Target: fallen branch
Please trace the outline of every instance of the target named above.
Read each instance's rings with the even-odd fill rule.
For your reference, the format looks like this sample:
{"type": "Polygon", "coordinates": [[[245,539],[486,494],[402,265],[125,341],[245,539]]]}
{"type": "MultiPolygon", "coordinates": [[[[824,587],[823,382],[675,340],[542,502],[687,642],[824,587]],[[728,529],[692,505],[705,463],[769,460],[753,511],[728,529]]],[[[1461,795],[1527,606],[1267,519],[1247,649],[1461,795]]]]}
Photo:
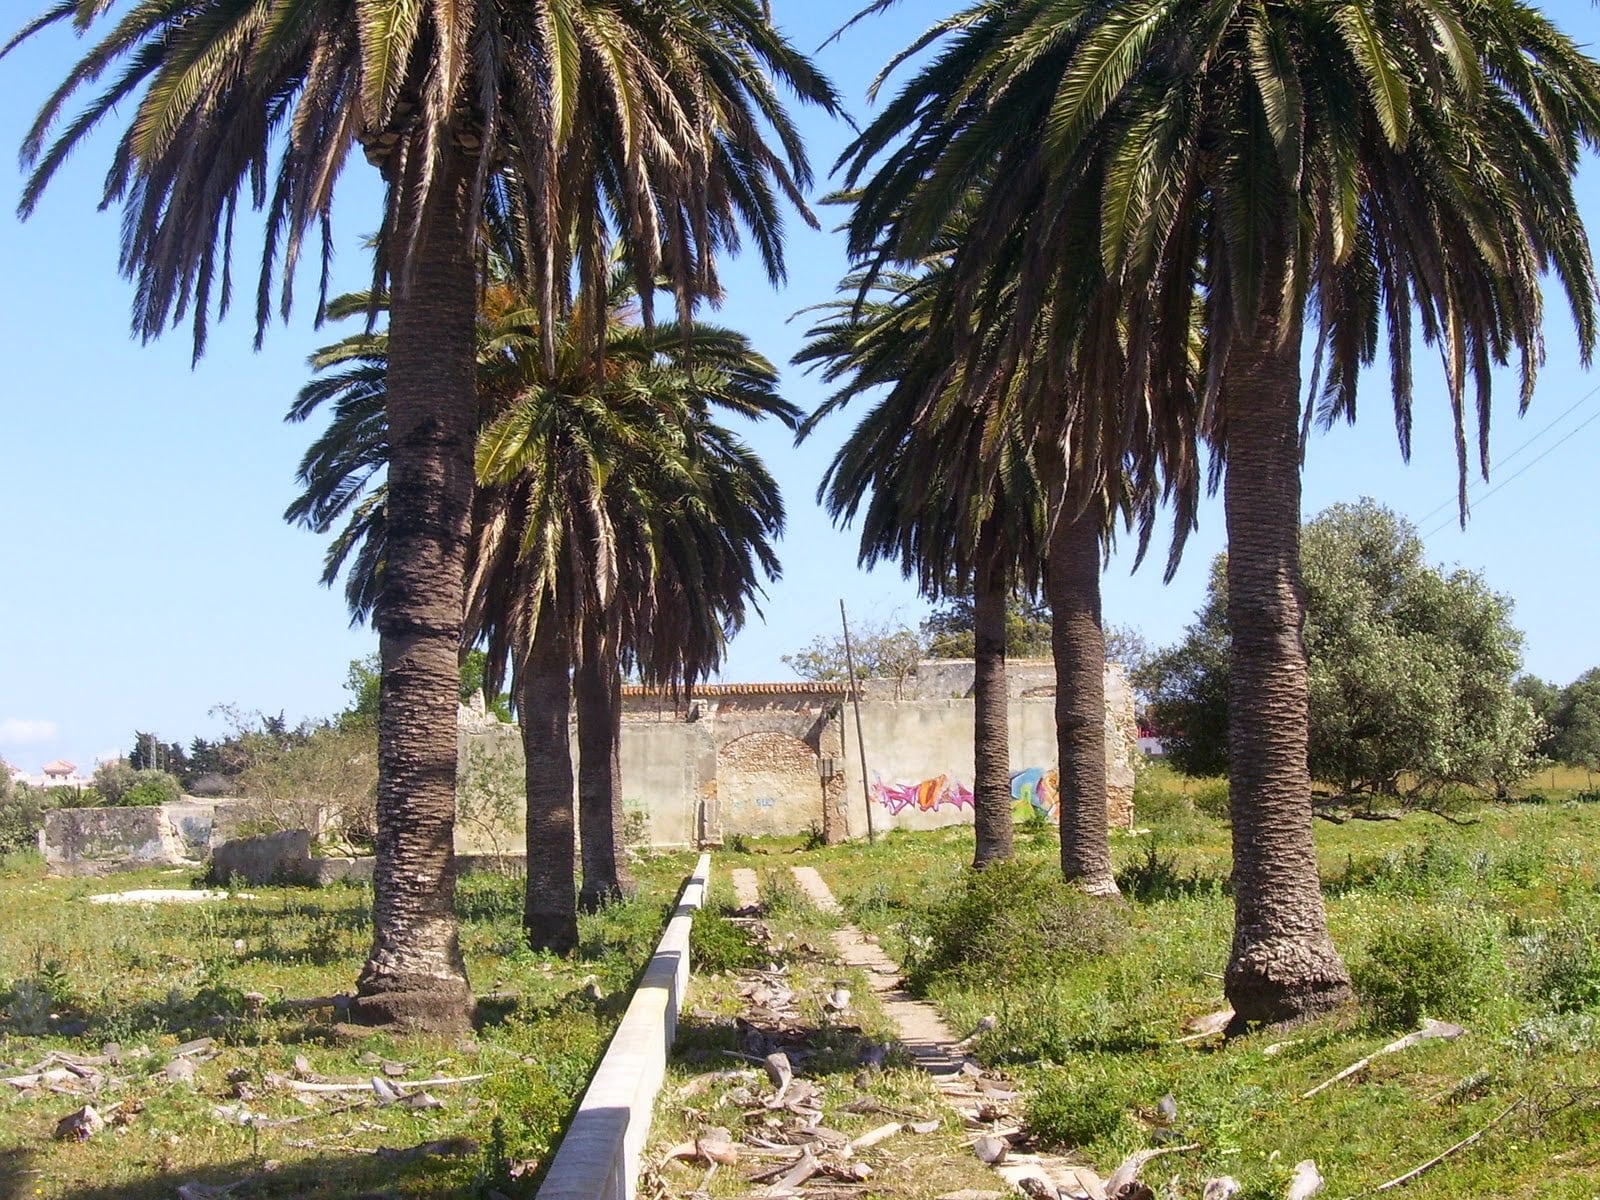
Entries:
{"type": "Polygon", "coordinates": [[[1425,1041],[1435,1039],[1454,1040],[1467,1032],[1461,1026],[1426,1018],[1420,1028],[1386,1045],[1351,1064],[1335,1075],[1303,1093],[1299,1099],[1308,1099],[1325,1089],[1363,1070],[1377,1057],[1405,1050],[1425,1041]]]}
{"type": "Polygon", "coordinates": [[[1368,1194],[1375,1194],[1403,1186],[1458,1152],[1471,1146],[1526,1103],[1526,1097],[1520,1097],[1487,1124],[1431,1159],[1399,1176],[1373,1188],[1368,1194]]]}
{"type": "MultiPolygon", "coordinates": [[[[323,1083],[294,1080],[272,1074],[267,1080],[269,1085],[284,1087],[299,1093],[334,1094],[371,1093],[375,1089],[371,1080],[358,1083],[323,1083]]],[[[387,1086],[397,1089],[461,1085],[489,1078],[490,1074],[477,1074],[461,1077],[443,1077],[420,1080],[397,1080],[387,1081],[387,1086]]]]}
{"type": "Polygon", "coordinates": [[[821,1165],[807,1146],[803,1151],[800,1160],[761,1195],[772,1198],[793,1196],[805,1182],[821,1170],[821,1165]]]}
{"type": "Polygon", "coordinates": [[[1201,1148],[1200,1143],[1187,1143],[1180,1145],[1138,1150],[1128,1155],[1116,1169],[1105,1183],[1105,1191],[1110,1196],[1116,1196],[1130,1184],[1136,1181],[1140,1172],[1148,1162],[1162,1155],[1195,1151],[1201,1148]]]}
{"type": "Polygon", "coordinates": [[[852,1153],[871,1147],[901,1132],[903,1127],[902,1122],[896,1122],[882,1125],[862,1134],[849,1142],[848,1151],[852,1153]]]}

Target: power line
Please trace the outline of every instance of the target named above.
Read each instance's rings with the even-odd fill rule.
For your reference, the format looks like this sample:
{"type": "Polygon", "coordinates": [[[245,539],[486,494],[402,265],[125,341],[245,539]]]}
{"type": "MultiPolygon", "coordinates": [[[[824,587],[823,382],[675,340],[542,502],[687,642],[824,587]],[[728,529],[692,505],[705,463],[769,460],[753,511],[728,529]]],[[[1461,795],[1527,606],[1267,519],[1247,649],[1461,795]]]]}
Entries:
{"type": "MultiPolygon", "coordinates": [[[[1498,465],[1503,466],[1513,460],[1573,412],[1581,407],[1600,392],[1600,385],[1597,385],[1568,408],[1554,418],[1499,461],[1498,465]]],[[[1453,496],[1414,521],[1417,526],[1428,521],[1437,514],[1458,503],[1458,497],[1453,496]]],[[[1474,481],[1474,486],[1487,486],[1481,481],[1474,481]]],[[[1469,495],[1469,505],[1473,498],[1469,495]]]]}
{"type": "MultiPolygon", "coordinates": [[[[1503,480],[1477,499],[1477,505],[1482,504],[1567,442],[1589,425],[1600,419],[1600,411],[1597,411],[1517,471],[1503,480]]],[[[1424,540],[1450,526],[1450,519],[1421,535],[1424,540]]]]}

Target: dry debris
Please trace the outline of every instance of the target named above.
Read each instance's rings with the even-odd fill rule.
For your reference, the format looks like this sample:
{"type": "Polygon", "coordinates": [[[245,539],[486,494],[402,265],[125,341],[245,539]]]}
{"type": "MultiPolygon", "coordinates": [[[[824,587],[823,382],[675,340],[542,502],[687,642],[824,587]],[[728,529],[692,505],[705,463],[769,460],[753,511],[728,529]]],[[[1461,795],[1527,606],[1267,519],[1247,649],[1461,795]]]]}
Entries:
{"type": "Polygon", "coordinates": [[[1425,1017],[1421,1026],[1416,1030],[1382,1047],[1371,1054],[1356,1061],[1333,1076],[1310,1089],[1301,1095],[1302,1100],[1310,1098],[1325,1089],[1363,1070],[1377,1057],[1402,1051],[1429,1040],[1437,1039],[1451,1041],[1460,1037],[1467,1031],[1462,1026],[1425,1017]]]}

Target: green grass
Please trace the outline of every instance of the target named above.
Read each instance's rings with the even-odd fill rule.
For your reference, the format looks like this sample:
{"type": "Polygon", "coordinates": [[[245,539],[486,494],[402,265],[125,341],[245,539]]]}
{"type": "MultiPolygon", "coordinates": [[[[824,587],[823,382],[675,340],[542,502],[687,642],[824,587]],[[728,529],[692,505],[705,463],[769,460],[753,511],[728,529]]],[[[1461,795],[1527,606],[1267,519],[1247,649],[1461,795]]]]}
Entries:
{"type": "Polygon", "coordinates": [[[90,880],[48,878],[35,857],[9,857],[0,867],[0,1073],[12,1076],[55,1050],[92,1055],[112,1041],[124,1050],[125,1066],[107,1068],[107,1088],[93,1103],[116,1108],[116,1126],[79,1145],[51,1140],[54,1124],[85,1099],[49,1093],[32,1098],[0,1084],[0,1196],[167,1199],[186,1181],[222,1186],[247,1179],[230,1197],[353,1196],[380,1190],[414,1196],[531,1195],[531,1172],[512,1180],[510,1165],[546,1159],[611,1032],[692,858],[679,854],[641,863],[641,898],[582,919],[582,947],[570,961],[528,951],[520,936],[521,880],[493,875],[466,876],[457,895],[463,946],[475,991],[498,995],[483,1006],[478,1030],[465,1040],[362,1034],[334,1025],[331,1009],[309,1014],[280,1001],[350,991],[370,941],[370,892],[364,887],[254,889],[253,898],[190,906],[92,907],[85,898],[95,892],[198,884],[186,874],[147,872],[90,880]],[[328,1079],[364,1079],[374,1074],[374,1056],[410,1065],[409,1078],[489,1074],[481,1083],[434,1090],[444,1108],[416,1112],[338,1098],[309,1107],[266,1083],[267,1074],[290,1075],[297,1055],[328,1079]],[[168,1081],[163,1068],[178,1044],[200,1036],[217,1038],[219,1055],[201,1064],[193,1086],[168,1081]],[[462,1154],[397,1164],[371,1152],[451,1140],[462,1154]],[[218,1108],[242,1103],[262,1118],[259,1128],[219,1115],[218,1108]]]}
{"type": "MultiPolygon", "coordinates": [[[[1037,1130],[1104,1170],[1159,1136],[1158,1101],[1170,1092],[1179,1108],[1171,1133],[1202,1144],[1199,1152],[1160,1160],[1159,1181],[1176,1173],[1187,1196],[1209,1175],[1229,1173],[1261,1195],[1280,1195],[1287,1165],[1315,1158],[1334,1196],[1354,1196],[1434,1156],[1521,1099],[1522,1107],[1472,1148],[1451,1158],[1403,1189],[1412,1198],[1508,1196],[1593,1200],[1600,1190],[1600,805],[1554,801],[1482,806],[1457,825],[1420,812],[1395,821],[1316,824],[1317,850],[1332,933],[1365,991],[1362,1005],[1294,1031],[1254,1035],[1228,1044],[1176,1045],[1186,1019],[1223,1007],[1221,977],[1232,933],[1228,829],[1207,813],[1208,787],[1159,773],[1141,785],[1137,836],[1113,834],[1114,857],[1126,895],[1126,936],[1047,975],[1025,954],[1004,966],[1018,920],[1060,924],[1060,906],[1032,887],[1008,919],[964,924],[955,918],[972,908],[962,873],[971,852],[971,828],[885,836],[873,847],[837,848],[798,857],[819,867],[857,925],[878,935],[901,961],[941,961],[930,941],[942,927],[956,930],[983,971],[963,970],[959,961],[918,981],[956,1029],[966,1030],[989,1012],[999,1020],[976,1046],[980,1059],[1014,1073],[1038,1099],[1037,1130]],[[1392,1039],[1418,1014],[1459,1021],[1470,1031],[1456,1042],[1433,1042],[1378,1061],[1363,1074],[1303,1102],[1298,1095],[1392,1039]]],[[[1018,858],[1050,870],[1059,849],[1053,831],[1028,828],[1018,836],[1018,858]]]]}

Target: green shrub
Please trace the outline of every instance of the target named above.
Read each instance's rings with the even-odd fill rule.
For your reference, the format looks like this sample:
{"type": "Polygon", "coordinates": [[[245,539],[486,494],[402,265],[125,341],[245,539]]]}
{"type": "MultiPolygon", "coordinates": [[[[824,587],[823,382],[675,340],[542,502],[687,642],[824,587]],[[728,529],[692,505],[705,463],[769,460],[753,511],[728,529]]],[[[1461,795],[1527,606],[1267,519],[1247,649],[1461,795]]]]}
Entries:
{"type": "Polygon", "coordinates": [[[1524,992],[1537,1004],[1551,1012],[1570,1013],[1600,1007],[1600,920],[1591,912],[1569,914],[1547,929],[1521,939],[1524,992]]]}
{"type": "MultiPolygon", "coordinates": [[[[1418,845],[1411,845],[1398,852],[1391,851],[1381,856],[1350,857],[1342,880],[1336,881],[1333,891],[1362,889],[1400,897],[1423,897],[1441,894],[1463,886],[1471,880],[1475,869],[1460,849],[1430,837],[1418,845]]],[[[1480,863],[1475,870],[1482,876],[1488,864],[1480,863]]]]}
{"type": "Polygon", "coordinates": [[[141,770],[136,772],[136,780],[114,803],[127,807],[146,806],[157,806],[178,801],[181,797],[181,785],[176,777],[164,771],[156,770],[141,770]]]}
{"type": "Polygon", "coordinates": [[[1489,995],[1496,971],[1494,942],[1482,930],[1463,923],[1460,917],[1435,916],[1383,931],[1369,949],[1367,958],[1352,968],[1352,981],[1359,998],[1379,1026],[1396,1028],[1415,1026],[1422,1017],[1464,1018],[1489,995]]]}
{"type": "Polygon", "coordinates": [[[939,978],[995,982],[1047,978],[1083,960],[1110,952],[1126,942],[1126,916],[1122,907],[1083,895],[1053,871],[1013,861],[991,864],[980,871],[966,871],[953,894],[907,923],[907,976],[915,990],[924,991],[939,978]]]}
{"type": "Polygon", "coordinates": [[[1109,1092],[1103,1082],[1074,1079],[1067,1071],[1044,1075],[1027,1104],[1025,1124],[1032,1138],[1042,1144],[1061,1147],[1081,1147],[1111,1136],[1120,1130],[1127,1118],[1124,1108],[1109,1092]]]}
{"type": "Polygon", "coordinates": [[[126,759],[119,758],[102,764],[96,768],[93,778],[94,787],[104,804],[111,806],[123,805],[123,796],[138,782],[138,773],[126,759]]]}
{"type": "Polygon", "coordinates": [[[1143,853],[1117,870],[1115,878],[1119,889],[1126,897],[1143,902],[1150,902],[1221,893],[1225,882],[1219,877],[1201,874],[1198,868],[1192,868],[1187,872],[1180,872],[1176,856],[1162,853],[1157,839],[1153,836],[1143,843],[1143,853]]]}
{"type": "Polygon", "coordinates": [[[744,929],[721,914],[710,910],[704,910],[695,915],[690,934],[690,961],[696,973],[717,973],[759,967],[763,962],[763,955],[744,929]]]}
{"type": "Polygon", "coordinates": [[[46,791],[22,785],[11,785],[7,778],[6,786],[0,789],[0,852],[27,849],[36,845],[38,835],[43,826],[45,814],[54,806],[51,795],[46,791]]]}
{"type": "Polygon", "coordinates": [[[1192,801],[1195,811],[1214,820],[1226,823],[1230,821],[1229,788],[1227,780],[1214,780],[1199,785],[1194,791],[1192,801]]]}

